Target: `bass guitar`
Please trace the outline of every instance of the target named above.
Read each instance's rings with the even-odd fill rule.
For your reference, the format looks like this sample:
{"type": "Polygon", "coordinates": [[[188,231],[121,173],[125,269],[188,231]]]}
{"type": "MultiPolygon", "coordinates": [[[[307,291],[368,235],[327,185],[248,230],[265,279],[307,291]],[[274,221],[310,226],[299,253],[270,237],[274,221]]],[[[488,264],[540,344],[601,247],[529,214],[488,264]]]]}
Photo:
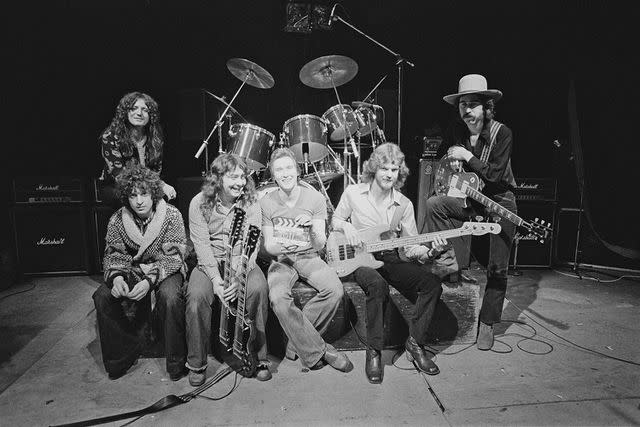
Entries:
{"type": "Polygon", "coordinates": [[[389,234],[388,225],[382,225],[358,231],[364,243],[356,246],[349,244],[342,230],[335,230],[329,235],[326,245],[326,263],[335,270],[339,277],[343,277],[364,266],[376,269],[382,266],[383,262],[375,259],[372,253],[380,251],[398,248],[408,245],[414,245],[432,241],[439,237],[447,239],[467,235],[500,234],[501,226],[496,223],[466,222],[460,228],[422,234],[414,236],[398,237],[383,240],[383,235],[389,234]]]}
{"type": "Polygon", "coordinates": [[[461,171],[457,172],[453,170],[445,156],[438,165],[435,175],[435,193],[438,195],[448,195],[450,189],[454,189],[466,196],[478,202],[487,208],[487,211],[495,213],[501,217],[508,220],[525,231],[523,234],[528,236],[531,240],[537,240],[542,244],[552,233],[551,223],[537,218],[532,221],[527,221],[486,196],[480,191],[483,186],[482,180],[474,173],[461,171]]]}

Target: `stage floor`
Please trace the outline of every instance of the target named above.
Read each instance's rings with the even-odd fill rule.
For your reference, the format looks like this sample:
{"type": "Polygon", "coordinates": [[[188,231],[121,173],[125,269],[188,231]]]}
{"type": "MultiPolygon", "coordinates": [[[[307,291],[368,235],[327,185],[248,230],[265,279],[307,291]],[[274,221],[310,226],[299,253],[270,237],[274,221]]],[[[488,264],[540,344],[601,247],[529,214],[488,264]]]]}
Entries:
{"type": "MultiPolygon", "coordinates": [[[[581,271],[602,281],[574,278],[569,270],[523,270],[523,276],[511,276],[502,324],[498,325],[495,351],[482,352],[469,345],[436,347],[440,375],[426,378],[445,409],[442,413],[422,376],[415,371],[404,356],[385,350],[385,374],[383,385],[368,384],[364,374],[364,351],[347,352],[356,369],[345,374],[326,367],[318,371],[307,371],[296,361],[272,359],[273,380],[264,383],[239,377],[232,394],[217,401],[203,398],[138,419],[133,425],[452,425],[640,425],[640,366],[612,358],[640,362],[640,282],[636,277],[606,282],[619,276],[592,271],[581,271]]],[[[164,359],[141,358],[128,374],[115,381],[108,380],[102,364],[92,294],[100,282],[100,276],[30,278],[0,293],[0,426],[55,425],[142,409],[169,394],[179,395],[191,391],[187,378],[172,383],[164,371],[164,359]]],[[[235,374],[231,374],[202,394],[211,398],[222,397],[234,388],[235,374]]],[[[211,359],[208,373],[212,376],[221,365],[211,359]]],[[[482,270],[470,271],[484,283],[482,270]]],[[[123,426],[129,419],[110,424],[123,426]]]]}

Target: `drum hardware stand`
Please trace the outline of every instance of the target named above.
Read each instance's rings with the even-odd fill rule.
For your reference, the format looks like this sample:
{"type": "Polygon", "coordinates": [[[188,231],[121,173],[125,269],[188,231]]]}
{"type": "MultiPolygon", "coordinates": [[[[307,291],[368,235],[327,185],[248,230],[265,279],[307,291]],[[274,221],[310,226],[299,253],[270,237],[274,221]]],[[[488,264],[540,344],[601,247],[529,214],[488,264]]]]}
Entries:
{"type": "Polygon", "coordinates": [[[333,149],[329,146],[327,146],[330,155],[334,158],[335,164],[339,166],[343,175],[349,177],[345,179],[345,189],[346,187],[346,179],[350,180],[351,185],[352,184],[356,184],[356,182],[353,178],[350,173],[347,173],[347,171],[344,165],[340,163],[339,159],[337,155],[333,149]]]}
{"type": "MultiPolygon", "coordinates": [[[[221,129],[222,124],[223,122],[222,118],[225,117],[229,109],[238,95],[241,90],[246,83],[249,78],[253,75],[253,71],[249,70],[247,73],[245,78],[241,85],[236,92],[231,100],[228,104],[223,112],[220,116],[215,125],[206,138],[195,155],[195,159],[199,158],[203,150],[208,147],[209,140],[216,129],[221,129]]],[[[219,153],[222,153],[221,134],[220,132],[219,136],[220,140],[219,149],[219,153]]]]}
{"type": "Polygon", "coordinates": [[[521,276],[522,272],[517,268],[517,262],[518,252],[519,242],[521,238],[521,237],[517,232],[514,238],[514,250],[513,269],[508,273],[514,276],[521,276]]]}
{"type": "Polygon", "coordinates": [[[336,14],[334,14],[333,19],[335,21],[339,21],[346,25],[371,41],[388,52],[396,58],[396,63],[398,74],[397,112],[398,119],[397,140],[397,145],[400,146],[401,138],[402,96],[403,78],[403,68],[405,64],[415,67],[413,63],[404,58],[399,54],[388,48],[343,19],[343,18],[336,14]]]}
{"type": "MultiPolygon", "coordinates": [[[[246,83],[252,86],[263,89],[273,87],[274,81],[272,77],[268,72],[258,65],[248,60],[241,58],[233,58],[227,61],[227,68],[234,76],[242,81],[242,83],[231,100],[226,106],[225,110],[220,115],[215,125],[196,153],[195,158],[199,158],[201,154],[208,145],[209,141],[215,130],[221,128],[223,121],[235,100],[246,83]]],[[[222,146],[220,143],[219,152],[222,153],[222,146]]]]}

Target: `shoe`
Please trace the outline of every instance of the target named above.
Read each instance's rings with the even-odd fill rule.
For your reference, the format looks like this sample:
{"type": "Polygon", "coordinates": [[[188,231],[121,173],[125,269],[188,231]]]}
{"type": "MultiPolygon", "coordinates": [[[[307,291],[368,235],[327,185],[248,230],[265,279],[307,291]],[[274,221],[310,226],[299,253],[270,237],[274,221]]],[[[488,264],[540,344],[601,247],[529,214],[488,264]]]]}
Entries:
{"type": "Polygon", "coordinates": [[[477,284],[478,280],[473,277],[465,274],[461,271],[460,270],[459,276],[460,282],[466,284],[477,284]]]}
{"type": "Polygon", "coordinates": [[[298,356],[293,348],[293,347],[289,342],[286,347],[285,356],[288,359],[294,361],[298,358],[298,356]]]}
{"type": "Polygon", "coordinates": [[[190,370],[188,375],[189,383],[192,387],[197,387],[205,383],[206,377],[206,370],[198,371],[196,371],[190,370]]]}
{"type": "Polygon", "coordinates": [[[108,378],[111,380],[116,380],[120,378],[126,374],[127,372],[127,370],[123,370],[121,371],[113,372],[109,372],[108,374],[108,378]]]}
{"type": "Polygon", "coordinates": [[[494,341],[493,325],[489,325],[479,321],[479,327],[477,341],[477,348],[480,350],[485,351],[489,350],[493,347],[494,341]]]}
{"type": "Polygon", "coordinates": [[[353,369],[353,365],[346,355],[338,351],[331,345],[327,344],[325,352],[323,359],[331,366],[335,369],[344,372],[349,372],[353,369]]]}
{"type": "Polygon", "coordinates": [[[267,381],[271,379],[272,375],[270,371],[266,365],[259,365],[256,372],[255,377],[258,381],[267,381]]]}
{"type": "Polygon", "coordinates": [[[381,359],[381,353],[379,350],[371,349],[367,349],[366,352],[365,369],[365,373],[367,378],[370,383],[374,384],[378,384],[382,383],[383,378],[384,368],[381,359]]]}
{"type": "Polygon", "coordinates": [[[438,367],[427,355],[424,349],[416,342],[414,338],[410,336],[407,340],[405,345],[406,351],[405,353],[407,358],[410,362],[415,362],[416,366],[423,372],[429,375],[437,375],[440,371],[438,367]]]}
{"type": "Polygon", "coordinates": [[[312,366],[308,369],[313,370],[319,370],[323,368],[328,363],[323,359],[325,358],[322,358],[312,366]]]}
{"type": "Polygon", "coordinates": [[[170,373],[169,376],[170,380],[173,381],[178,381],[184,377],[190,372],[188,369],[184,368],[184,369],[176,373],[170,373]]]}

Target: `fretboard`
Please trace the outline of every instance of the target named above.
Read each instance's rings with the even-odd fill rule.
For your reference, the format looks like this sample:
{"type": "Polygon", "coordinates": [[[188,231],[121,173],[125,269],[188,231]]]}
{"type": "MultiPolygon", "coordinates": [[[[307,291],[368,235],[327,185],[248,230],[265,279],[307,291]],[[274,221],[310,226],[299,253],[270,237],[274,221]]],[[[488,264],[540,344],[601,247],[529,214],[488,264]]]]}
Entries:
{"type": "Polygon", "coordinates": [[[459,228],[457,229],[445,230],[417,235],[378,241],[365,244],[365,250],[368,252],[375,252],[392,249],[408,245],[420,244],[426,242],[433,241],[436,237],[449,238],[461,236],[466,234],[470,234],[469,230],[459,228]]]}
{"type": "Polygon", "coordinates": [[[465,194],[477,201],[486,207],[492,212],[496,213],[502,217],[510,221],[518,226],[522,226],[525,222],[521,217],[503,207],[502,206],[483,194],[479,191],[467,185],[463,187],[465,194]]]}

